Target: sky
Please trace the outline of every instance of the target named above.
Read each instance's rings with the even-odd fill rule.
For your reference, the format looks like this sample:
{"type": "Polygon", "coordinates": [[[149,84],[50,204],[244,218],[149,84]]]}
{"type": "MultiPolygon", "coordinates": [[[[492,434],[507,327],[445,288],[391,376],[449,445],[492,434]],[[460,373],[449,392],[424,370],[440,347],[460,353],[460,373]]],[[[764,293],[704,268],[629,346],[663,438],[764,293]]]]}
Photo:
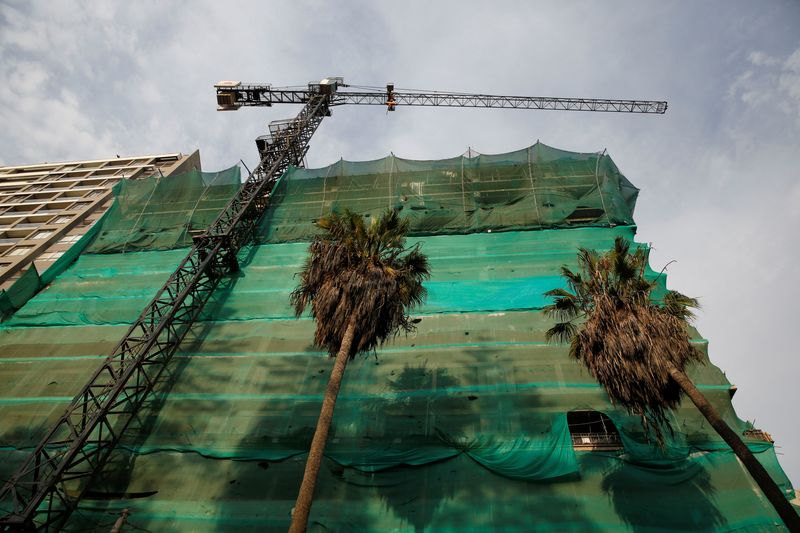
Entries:
{"type": "Polygon", "coordinates": [[[697,327],[710,343],[710,358],[739,389],[733,401],[739,415],[774,435],[781,464],[796,486],[800,483],[800,424],[798,418],[800,355],[792,333],[799,319],[800,283],[793,278],[800,263],[800,167],[794,157],[800,147],[800,3],[787,1],[731,1],[483,2],[361,1],[223,2],[0,0],[0,165],[200,150],[204,170],[224,169],[242,160],[252,168],[258,159],[254,141],[270,121],[295,116],[296,105],[217,113],[213,84],[222,79],[298,86],[329,76],[342,76],[349,84],[381,86],[391,81],[398,87],[493,94],[667,100],[670,108],[664,116],[544,111],[423,108],[344,107],[335,109],[312,139],[307,166],[320,167],[340,159],[369,160],[390,154],[412,159],[439,159],[460,155],[470,148],[482,153],[505,153],[540,141],[561,149],[586,152],[606,149],[621,170],[641,191],[635,215],[639,241],[652,243],[651,265],[658,271],[669,262],[669,287],[701,299],[697,327]]]}

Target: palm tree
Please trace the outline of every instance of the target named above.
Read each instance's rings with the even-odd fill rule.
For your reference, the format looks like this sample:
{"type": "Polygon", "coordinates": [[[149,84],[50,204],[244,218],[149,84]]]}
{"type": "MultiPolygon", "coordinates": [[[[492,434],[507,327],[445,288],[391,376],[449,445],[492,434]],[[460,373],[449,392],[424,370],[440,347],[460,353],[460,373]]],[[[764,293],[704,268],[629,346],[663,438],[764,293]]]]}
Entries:
{"type": "Polygon", "coordinates": [[[547,331],[547,339],[570,343],[570,355],[583,363],[605,390],[612,401],[622,406],[630,413],[640,416],[646,429],[650,428],[663,446],[662,428],[670,429],[667,411],[678,407],[683,392],[690,399],[737,456],[791,531],[800,531],[800,518],[785,496],[750,450],[688,377],[685,371],[687,364],[702,361],[701,353],[690,343],[687,325],[694,316],[692,309],[698,308],[698,301],[675,291],[667,291],[660,305],[654,302],[652,293],[657,281],[645,279],[647,252],[643,247],[631,252],[630,242],[618,236],[611,250],[602,254],[582,248],[578,253],[579,272],[574,272],[565,266],[562,271],[570,290],[554,289],[545,294],[554,298],[554,303],[543,310],[559,321],[547,331]]]}
{"type": "Polygon", "coordinates": [[[309,247],[309,256],[301,272],[299,284],[290,297],[298,318],[309,305],[316,324],[314,344],[328,351],[335,360],[310,449],[290,528],[290,533],[303,533],[306,529],[315,486],[336,401],[347,362],[359,353],[373,350],[400,331],[410,332],[416,327],[406,312],[423,301],[427,292],[421,283],[430,276],[427,258],[419,249],[419,245],[406,249],[405,242],[410,226],[408,219],[401,219],[396,210],[388,210],[367,227],[362,216],[349,211],[324,217],[316,223],[324,232],[315,237],[309,247]]]}

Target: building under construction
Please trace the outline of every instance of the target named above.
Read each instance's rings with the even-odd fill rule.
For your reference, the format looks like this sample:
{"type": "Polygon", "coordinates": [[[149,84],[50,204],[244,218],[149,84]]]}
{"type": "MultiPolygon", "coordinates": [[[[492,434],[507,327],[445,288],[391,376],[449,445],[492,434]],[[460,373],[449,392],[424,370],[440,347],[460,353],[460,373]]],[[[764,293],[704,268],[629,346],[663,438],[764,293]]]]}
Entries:
{"type": "MultiPolygon", "coordinates": [[[[66,500],[79,490],[82,497],[64,525],[64,531],[107,531],[125,513],[122,531],[286,531],[330,368],[329,358],[312,345],[314,324],[310,317],[295,318],[288,301],[318,217],[346,207],[369,218],[393,207],[412,220],[413,239],[430,258],[432,270],[426,305],[416,311],[419,329],[350,364],[345,377],[311,514],[309,531],[651,531],[773,530],[780,521],[732,452],[688,401],[672,415],[673,432],[662,449],[646,438],[639,419],[610,404],[604,392],[562,345],[545,343],[544,332],[552,325],[540,309],[549,303],[545,291],[564,286],[560,266],[575,267],[578,247],[608,249],[617,236],[635,239],[634,206],[638,192],[606,154],[566,152],[539,143],[515,152],[418,162],[393,156],[370,162],[341,161],[320,169],[290,168],[274,185],[266,211],[254,229],[254,240],[239,253],[239,271],[221,280],[101,470],[89,478],[62,479],[59,489],[66,500]]],[[[74,261],[1,325],[0,336],[0,479],[10,479],[183,259],[195,233],[209,226],[241,186],[237,167],[218,173],[198,172],[124,182],[117,187],[113,207],[71,251],[74,261]]],[[[768,436],[737,417],[730,402],[736,388],[707,360],[689,370],[693,380],[755,453],[788,497],[793,493],[768,436]]],[[[693,341],[704,354],[708,343],[693,329],[693,341]]]]}
{"type": "MultiPolygon", "coordinates": [[[[672,429],[661,446],[651,442],[638,419],[615,406],[564,345],[545,343],[547,291],[564,286],[560,266],[576,267],[578,248],[608,249],[616,237],[635,239],[634,206],[638,192],[605,153],[573,153],[538,144],[515,152],[420,162],[393,157],[367,162],[340,162],[321,169],[300,169],[311,136],[335,105],[430,105],[643,113],[665,113],[667,102],[478,95],[367,88],[348,90],[340,78],[328,78],[304,87],[276,88],[225,81],[216,86],[220,110],[285,103],[304,104],[296,119],[270,123],[270,134],[257,139],[261,160],[242,185],[237,167],[214,173],[193,172],[117,183],[112,208],[41,276],[22,275],[2,296],[6,316],[0,333],[0,530],[283,531],[288,525],[330,368],[330,360],[313,345],[314,322],[307,316],[296,319],[288,300],[319,217],[346,208],[371,219],[391,207],[410,220],[414,238],[431,261],[427,303],[415,310],[417,330],[350,364],[342,387],[311,514],[310,531],[650,531],[774,530],[783,524],[733,453],[695,408],[686,404],[669,414],[672,429]]],[[[762,463],[783,494],[773,499],[785,520],[796,520],[781,498],[794,496],[768,434],[737,418],[730,401],[735,389],[706,357],[688,370],[691,378],[762,463]]],[[[663,295],[667,278],[647,270],[663,295]]],[[[707,355],[707,343],[692,329],[695,346],[707,355]]]]}

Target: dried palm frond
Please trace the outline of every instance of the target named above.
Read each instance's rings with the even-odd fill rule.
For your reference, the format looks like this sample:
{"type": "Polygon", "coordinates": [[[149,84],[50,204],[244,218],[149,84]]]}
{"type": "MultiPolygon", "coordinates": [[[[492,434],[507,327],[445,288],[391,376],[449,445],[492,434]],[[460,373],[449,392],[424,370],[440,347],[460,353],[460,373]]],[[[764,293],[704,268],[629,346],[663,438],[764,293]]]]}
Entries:
{"type": "Polygon", "coordinates": [[[407,249],[404,245],[409,228],[409,220],[400,218],[396,210],[388,210],[368,226],[361,215],[346,210],[341,214],[333,214],[318,220],[317,225],[325,231],[314,238],[309,247],[309,255],[299,275],[300,279],[298,286],[291,294],[291,302],[298,317],[309,307],[316,321],[315,343],[335,357],[349,321],[354,318],[358,324],[350,355],[372,350],[400,331],[412,331],[415,326],[406,314],[408,310],[424,302],[426,291],[422,284],[429,276],[429,263],[417,245],[407,249]]]}
{"type": "Polygon", "coordinates": [[[578,253],[579,273],[574,273],[564,266],[562,272],[572,292],[561,289],[552,290],[545,294],[554,298],[554,303],[545,308],[545,312],[561,321],[547,331],[547,339],[570,343],[570,354],[583,363],[608,394],[611,400],[632,413],[642,417],[643,425],[654,433],[659,443],[663,443],[663,428],[670,428],[667,411],[679,406],[682,390],[670,376],[669,369],[673,365],[682,371],[691,361],[701,361],[701,355],[691,343],[686,325],[693,316],[692,309],[698,307],[698,301],[674,291],[668,291],[661,306],[653,301],[651,293],[657,285],[644,277],[648,254],[642,247],[630,252],[631,244],[618,236],[611,250],[603,254],[582,248],[578,253]]]}

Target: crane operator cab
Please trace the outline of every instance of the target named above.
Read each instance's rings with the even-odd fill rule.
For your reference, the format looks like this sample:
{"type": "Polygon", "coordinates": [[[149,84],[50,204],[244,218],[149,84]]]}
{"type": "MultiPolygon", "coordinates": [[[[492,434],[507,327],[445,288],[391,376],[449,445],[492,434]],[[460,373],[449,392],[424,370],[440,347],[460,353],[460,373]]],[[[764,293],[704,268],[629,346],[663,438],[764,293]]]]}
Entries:
{"type": "Polygon", "coordinates": [[[236,90],[241,87],[241,82],[237,81],[224,80],[219,82],[214,86],[217,94],[217,110],[222,111],[237,110],[241,105],[236,102],[236,90]]]}
{"type": "Polygon", "coordinates": [[[309,84],[309,88],[313,91],[312,87],[318,87],[319,92],[322,94],[333,95],[337,90],[340,86],[344,87],[346,86],[343,81],[343,77],[327,77],[320,81],[318,84],[312,83],[309,84]]]}

